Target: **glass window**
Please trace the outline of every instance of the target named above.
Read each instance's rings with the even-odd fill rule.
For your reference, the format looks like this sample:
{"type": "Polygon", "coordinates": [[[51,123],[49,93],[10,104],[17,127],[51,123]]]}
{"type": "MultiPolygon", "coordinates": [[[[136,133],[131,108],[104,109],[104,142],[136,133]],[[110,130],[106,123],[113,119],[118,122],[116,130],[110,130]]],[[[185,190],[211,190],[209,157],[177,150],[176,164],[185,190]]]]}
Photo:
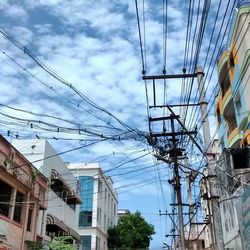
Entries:
{"type": "Polygon", "coordinates": [[[79,224],[80,227],[89,226],[93,225],[92,224],[92,219],[93,199],[93,192],[94,182],[94,178],[90,176],[80,176],[79,179],[80,184],[81,188],[81,198],[83,202],[82,203],[80,207],[79,224]]]}
{"type": "Polygon", "coordinates": [[[91,250],[91,235],[87,235],[83,236],[80,236],[81,244],[81,250],[91,250]]]}
{"type": "Polygon", "coordinates": [[[24,199],[24,195],[22,193],[18,192],[16,194],[15,206],[14,211],[13,220],[17,222],[21,222],[22,207],[24,199]]]}
{"type": "Polygon", "coordinates": [[[8,217],[9,212],[9,208],[11,197],[12,187],[7,184],[4,182],[0,181],[0,210],[0,214],[5,216],[8,217]]]}

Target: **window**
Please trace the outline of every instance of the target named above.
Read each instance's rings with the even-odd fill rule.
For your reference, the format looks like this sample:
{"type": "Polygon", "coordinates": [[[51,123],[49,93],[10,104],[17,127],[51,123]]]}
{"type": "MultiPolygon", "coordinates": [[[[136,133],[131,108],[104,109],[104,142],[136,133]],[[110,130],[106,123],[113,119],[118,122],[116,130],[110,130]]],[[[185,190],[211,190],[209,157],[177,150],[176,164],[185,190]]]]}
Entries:
{"type": "Polygon", "coordinates": [[[235,65],[235,57],[233,53],[234,52],[231,52],[229,58],[229,62],[231,68],[232,66],[232,69],[235,65]]]}
{"type": "Polygon", "coordinates": [[[0,193],[0,214],[5,216],[8,217],[9,213],[9,203],[11,199],[11,197],[12,187],[7,184],[4,182],[0,181],[0,188],[1,186],[0,193]]]}
{"type": "Polygon", "coordinates": [[[31,209],[29,209],[28,217],[27,226],[27,231],[31,231],[32,216],[33,210],[31,209]]]}
{"type": "Polygon", "coordinates": [[[231,149],[232,159],[233,157],[233,163],[234,169],[240,169],[249,168],[250,166],[250,149],[248,148],[237,148],[235,149],[231,149]]]}
{"type": "Polygon", "coordinates": [[[205,241],[203,240],[201,241],[202,245],[202,249],[205,249],[205,241]]]}
{"type": "Polygon", "coordinates": [[[80,176],[79,179],[79,181],[81,185],[81,197],[83,201],[83,202],[80,207],[79,224],[80,227],[91,226],[92,224],[92,219],[93,199],[93,192],[94,182],[94,178],[90,176],[80,176]]]}
{"type": "Polygon", "coordinates": [[[116,215],[116,204],[114,202],[114,215],[116,215]]]}
{"type": "Polygon", "coordinates": [[[39,198],[40,202],[43,202],[41,203],[45,202],[45,192],[46,192],[45,188],[44,188],[41,186],[39,186],[39,198]]]}
{"type": "Polygon", "coordinates": [[[79,215],[79,226],[82,227],[92,226],[92,211],[81,211],[79,215]]]}
{"type": "Polygon", "coordinates": [[[105,187],[105,195],[104,200],[106,206],[107,193],[107,189],[105,187]]]}
{"type": "Polygon", "coordinates": [[[96,250],[100,250],[100,238],[98,237],[96,237],[96,250]]]}
{"type": "Polygon", "coordinates": [[[16,194],[15,206],[14,211],[13,220],[17,222],[21,222],[22,208],[23,203],[24,199],[24,195],[22,193],[18,192],[16,194]]]}
{"type": "Polygon", "coordinates": [[[61,180],[57,179],[52,179],[51,182],[50,188],[51,186],[51,188],[57,195],[58,196],[61,198],[63,197],[63,182],[62,184],[61,180]]]}
{"type": "Polygon", "coordinates": [[[239,91],[238,92],[235,97],[235,104],[237,112],[240,113],[241,111],[242,104],[241,103],[241,99],[239,91]]]}
{"type": "Polygon", "coordinates": [[[97,207],[97,223],[99,220],[99,207],[97,207]]]}
{"type": "Polygon", "coordinates": [[[102,222],[102,211],[101,207],[99,211],[100,213],[100,217],[99,220],[101,224],[102,222]]]}
{"type": "Polygon", "coordinates": [[[99,250],[99,239],[100,238],[96,237],[96,250],[99,250]]]}
{"type": "Polygon", "coordinates": [[[108,211],[110,208],[110,194],[108,194],[108,211]]]}
{"type": "Polygon", "coordinates": [[[85,236],[80,236],[81,244],[81,250],[91,250],[91,235],[83,235],[85,236]]]}
{"type": "Polygon", "coordinates": [[[100,179],[98,182],[98,192],[101,193],[102,191],[102,181],[100,179]]]}
{"type": "Polygon", "coordinates": [[[220,110],[218,108],[216,111],[217,116],[217,120],[219,124],[221,123],[221,119],[220,110]]]}

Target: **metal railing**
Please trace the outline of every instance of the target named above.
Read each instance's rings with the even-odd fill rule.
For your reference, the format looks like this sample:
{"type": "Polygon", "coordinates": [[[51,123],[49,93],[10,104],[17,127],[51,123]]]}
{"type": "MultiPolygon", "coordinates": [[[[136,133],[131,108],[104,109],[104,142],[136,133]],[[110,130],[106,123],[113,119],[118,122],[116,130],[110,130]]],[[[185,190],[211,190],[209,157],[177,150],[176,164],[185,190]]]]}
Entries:
{"type": "Polygon", "coordinates": [[[218,52],[217,57],[217,63],[218,63],[220,58],[224,52],[224,51],[228,51],[228,46],[229,45],[225,44],[224,45],[223,44],[218,52]]]}

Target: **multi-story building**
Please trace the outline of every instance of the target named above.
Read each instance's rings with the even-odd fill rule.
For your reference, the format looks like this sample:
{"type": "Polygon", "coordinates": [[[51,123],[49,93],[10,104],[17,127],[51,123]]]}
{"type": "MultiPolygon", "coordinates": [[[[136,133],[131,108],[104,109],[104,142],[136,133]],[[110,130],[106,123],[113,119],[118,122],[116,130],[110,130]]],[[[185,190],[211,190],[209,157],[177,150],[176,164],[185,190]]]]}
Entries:
{"type": "Polygon", "coordinates": [[[250,39],[249,41],[250,33],[249,25],[250,17],[249,13],[250,5],[250,1],[239,1],[233,20],[230,34],[228,42],[218,60],[218,73],[220,89],[216,107],[217,120],[219,125],[219,136],[221,148],[239,148],[250,143],[250,83],[249,79],[250,69],[249,65],[250,47],[250,39]]]}
{"type": "Polygon", "coordinates": [[[214,171],[214,176],[216,179],[217,187],[213,187],[214,181],[210,182],[203,186],[204,206],[206,211],[206,215],[212,227],[208,226],[206,230],[207,234],[206,244],[211,245],[219,235],[216,235],[215,224],[213,226],[211,219],[216,211],[211,211],[211,199],[215,199],[219,202],[220,216],[223,234],[223,241],[225,249],[232,249],[239,250],[244,249],[245,241],[243,224],[247,225],[249,223],[243,223],[242,209],[242,196],[250,180],[250,145],[250,70],[249,66],[250,58],[250,31],[249,27],[250,19],[250,0],[239,0],[232,21],[227,44],[223,48],[217,62],[219,84],[218,88],[219,92],[217,99],[215,111],[218,124],[218,149],[212,163],[214,171]],[[216,195],[211,195],[211,188],[218,191],[212,192],[216,195]]]}
{"type": "Polygon", "coordinates": [[[4,138],[0,135],[0,215],[0,249],[22,250],[26,248],[27,241],[34,242],[43,242],[44,235],[41,224],[38,226],[38,221],[43,219],[43,217],[47,208],[47,201],[48,181],[46,177],[42,174],[4,138]]]}
{"type": "Polygon", "coordinates": [[[83,202],[80,208],[79,223],[78,232],[80,236],[81,240],[81,250],[90,250],[94,249],[99,250],[107,250],[107,229],[116,225],[117,219],[117,206],[118,202],[117,197],[117,193],[113,187],[113,183],[111,178],[105,176],[103,172],[98,163],[85,164],[83,163],[72,163],[67,166],[76,176],[80,183],[81,191],[81,195],[83,202]]]}
{"type": "Polygon", "coordinates": [[[36,168],[48,178],[50,182],[50,186],[48,194],[48,208],[44,217],[47,221],[40,220],[38,224],[42,227],[46,237],[45,246],[56,236],[70,235],[74,238],[74,243],[78,244],[80,240],[80,236],[77,232],[78,228],[79,206],[81,203],[79,191],[79,186],[76,178],[69,170],[66,165],[51,146],[47,140],[39,139],[35,140],[32,139],[28,140],[13,140],[13,144],[29,161],[33,163],[36,168]]]}

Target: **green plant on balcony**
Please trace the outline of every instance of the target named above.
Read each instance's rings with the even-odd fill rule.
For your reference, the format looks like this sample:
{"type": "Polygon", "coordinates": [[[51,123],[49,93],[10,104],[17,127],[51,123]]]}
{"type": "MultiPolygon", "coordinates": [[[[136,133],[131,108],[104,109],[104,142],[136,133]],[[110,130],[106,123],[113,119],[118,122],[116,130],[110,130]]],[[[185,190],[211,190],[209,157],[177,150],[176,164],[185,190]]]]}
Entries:
{"type": "Polygon", "coordinates": [[[42,250],[43,248],[43,244],[38,242],[27,240],[25,241],[27,248],[27,250],[42,250]]]}
{"type": "Polygon", "coordinates": [[[75,246],[69,242],[72,242],[73,240],[72,236],[60,236],[62,237],[57,237],[53,239],[53,240],[49,245],[50,250],[77,250],[76,246],[75,246]]]}

